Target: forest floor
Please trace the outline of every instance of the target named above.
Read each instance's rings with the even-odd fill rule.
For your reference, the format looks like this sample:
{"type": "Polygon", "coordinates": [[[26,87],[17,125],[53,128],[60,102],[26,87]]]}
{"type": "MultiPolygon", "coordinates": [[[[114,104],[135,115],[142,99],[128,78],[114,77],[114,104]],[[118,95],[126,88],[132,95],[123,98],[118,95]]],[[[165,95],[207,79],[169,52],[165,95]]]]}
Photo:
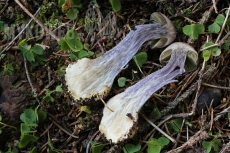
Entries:
{"type": "MultiPolygon", "coordinates": [[[[121,1],[121,9],[117,12],[119,0],[98,0],[97,4],[92,1],[80,1],[62,0],[56,1],[36,0],[21,0],[22,6],[18,0],[0,0],[0,60],[1,64],[0,71],[0,152],[44,152],[105,153],[166,152],[170,153],[179,152],[195,153],[200,152],[213,152],[230,153],[230,98],[229,94],[230,88],[229,50],[230,40],[230,18],[228,13],[229,5],[228,1],[218,0],[129,0],[121,1]],[[175,42],[185,42],[194,47],[198,54],[198,65],[195,71],[187,72],[176,78],[177,82],[171,83],[163,87],[150,97],[140,111],[136,132],[134,136],[116,144],[112,143],[99,131],[99,126],[103,113],[104,104],[99,100],[75,101],[69,93],[64,77],[66,67],[84,57],[93,59],[100,56],[114,47],[137,25],[150,24],[150,15],[154,12],[160,12],[169,18],[175,26],[177,34],[175,42]],[[85,46],[79,53],[69,50],[63,51],[58,42],[65,37],[67,31],[73,28],[78,34],[77,41],[85,46]],[[166,133],[165,135],[160,132],[150,125],[149,121],[153,123],[166,133]],[[202,45],[208,44],[215,46],[203,49],[202,45]],[[112,6],[110,2],[115,2],[112,6]],[[166,136],[171,137],[172,141],[166,136]],[[203,32],[200,27],[204,28],[203,32]]],[[[116,77],[109,95],[104,98],[105,103],[112,97],[123,91],[151,73],[156,71],[162,67],[158,59],[164,48],[152,50],[149,43],[144,43],[138,52],[148,53],[141,67],[132,59],[125,68],[116,77]],[[126,82],[117,83],[120,78],[125,78],[126,82]]]]}

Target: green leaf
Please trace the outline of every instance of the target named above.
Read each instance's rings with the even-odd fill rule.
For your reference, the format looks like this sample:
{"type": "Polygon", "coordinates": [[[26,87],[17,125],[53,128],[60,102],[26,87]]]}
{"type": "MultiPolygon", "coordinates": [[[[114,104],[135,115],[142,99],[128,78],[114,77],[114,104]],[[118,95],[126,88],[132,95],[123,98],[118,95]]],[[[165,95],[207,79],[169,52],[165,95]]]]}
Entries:
{"type": "Polygon", "coordinates": [[[207,141],[203,141],[202,144],[202,146],[206,149],[207,153],[210,153],[212,145],[212,143],[207,141]]]}
{"type": "Polygon", "coordinates": [[[19,49],[23,54],[31,49],[31,45],[27,45],[27,41],[28,40],[24,39],[19,43],[18,47],[19,49]]]}
{"type": "Polygon", "coordinates": [[[215,22],[221,26],[223,25],[225,18],[225,16],[221,14],[219,14],[216,19],[215,22]]]}
{"type": "Polygon", "coordinates": [[[44,49],[40,46],[38,45],[36,45],[32,48],[35,53],[39,55],[43,55],[43,53],[44,49]]]}
{"type": "Polygon", "coordinates": [[[68,18],[72,20],[75,20],[77,17],[79,12],[78,9],[74,8],[72,8],[68,11],[67,16],[68,18]]]}
{"type": "Polygon", "coordinates": [[[47,116],[46,112],[41,110],[39,110],[37,111],[38,123],[39,123],[45,120],[47,116]]]}
{"type": "Polygon", "coordinates": [[[10,146],[9,149],[4,153],[18,153],[18,149],[16,148],[15,147],[12,151],[10,146]]]}
{"type": "Polygon", "coordinates": [[[225,43],[220,47],[224,49],[224,51],[228,51],[229,50],[230,42],[230,38],[229,36],[227,40],[225,40],[225,43]]]}
{"type": "Polygon", "coordinates": [[[82,50],[77,53],[77,57],[80,59],[81,58],[88,57],[89,55],[90,54],[86,51],[84,50],[82,50]]]}
{"type": "Polygon", "coordinates": [[[118,86],[120,87],[124,87],[127,79],[124,77],[120,77],[118,80],[118,86]]]}
{"type": "Polygon", "coordinates": [[[1,135],[2,131],[0,128],[0,133],[1,135]]]}
{"type": "Polygon", "coordinates": [[[71,0],[72,6],[74,7],[81,8],[82,7],[81,0],[71,0]]]}
{"type": "Polygon", "coordinates": [[[213,56],[219,56],[221,54],[221,50],[219,49],[215,51],[212,51],[211,54],[213,56]]]}
{"type": "Polygon", "coordinates": [[[123,148],[124,153],[133,153],[137,152],[141,149],[141,145],[139,144],[136,145],[132,144],[128,144],[130,143],[126,144],[125,145],[123,148]]]}
{"type": "Polygon", "coordinates": [[[142,66],[147,60],[147,53],[145,52],[141,52],[137,54],[133,57],[133,58],[135,62],[138,67],[138,68],[142,67],[142,66]]]}
{"type": "Polygon", "coordinates": [[[37,153],[37,147],[33,147],[32,150],[29,151],[29,153],[37,153]]]}
{"type": "Polygon", "coordinates": [[[87,106],[81,106],[80,110],[81,112],[85,112],[89,114],[91,114],[91,111],[89,107],[87,106]]]}
{"type": "Polygon", "coordinates": [[[65,39],[68,40],[75,39],[79,40],[80,39],[76,30],[75,29],[72,29],[68,30],[65,36],[65,39]]]}
{"type": "Polygon", "coordinates": [[[4,31],[5,27],[5,23],[2,21],[0,21],[0,31],[4,31]]]}
{"type": "Polygon", "coordinates": [[[212,33],[219,33],[220,31],[220,26],[216,23],[215,22],[208,27],[208,31],[212,33]]]}
{"type": "Polygon", "coordinates": [[[42,98],[42,100],[54,102],[54,99],[51,95],[47,94],[42,98]]]}
{"type": "Polygon", "coordinates": [[[219,147],[219,143],[220,145],[221,141],[220,139],[217,139],[213,141],[213,147],[216,153],[217,151],[218,153],[219,147]]]}
{"type": "Polygon", "coordinates": [[[62,85],[58,85],[55,89],[56,92],[63,92],[62,87],[62,85]]]}
{"type": "Polygon", "coordinates": [[[27,133],[31,133],[31,131],[30,127],[25,124],[26,123],[21,123],[20,127],[21,125],[21,133],[23,134],[27,133]]]}
{"type": "Polygon", "coordinates": [[[211,55],[211,52],[208,50],[204,50],[202,55],[205,61],[208,61],[211,55]]]}
{"type": "Polygon", "coordinates": [[[90,141],[91,146],[92,150],[92,153],[101,153],[101,150],[104,148],[105,144],[92,141],[90,141]]]}
{"type": "Polygon", "coordinates": [[[12,75],[12,72],[14,69],[12,65],[13,64],[6,64],[8,65],[4,65],[4,69],[3,74],[6,75],[12,75]]]}
{"type": "Polygon", "coordinates": [[[37,137],[29,134],[23,134],[22,136],[21,134],[19,145],[18,143],[19,148],[24,148],[28,143],[32,141],[33,142],[35,142],[39,139],[37,137]]]}
{"type": "Polygon", "coordinates": [[[191,38],[195,40],[198,39],[199,34],[203,34],[205,29],[203,24],[190,24],[192,25],[187,25],[183,27],[183,33],[188,36],[189,36],[193,37],[191,38]]]}
{"type": "Polygon", "coordinates": [[[120,11],[121,7],[121,5],[120,0],[109,0],[112,7],[114,11],[115,12],[116,12],[120,11]]]}
{"type": "Polygon", "coordinates": [[[20,115],[20,118],[24,123],[26,118],[30,119],[33,123],[36,123],[36,118],[35,111],[32,109],[27,109],[24,111],[25,112],[20,115]]]}
{"type": "Polygon", "coordinates": [[[14,69],[13,67],[12,64],[7,64],[7,69],[11,70],[12,72],[14,69]]]}
{"type": "Polygon", "coordinates": [[[165,146],[169,144],[170,141],[168,141],[170,140],[164,137],[161,137],[157,139],[157,141],[161,146],[165,146]]]}
{"type": "Polygon", "coordinates": [[[158,107],[154,107],[153,111],[151,112],[151,116],[153,116],[153,117],[158,119],[159,118],[162,116],[160,111],[159,111],[158,107]]]}
{"type": "Polygon", "coordinates": [[[61,8],[64,3],[65,5],[65,0],[58,0],[58,6],[61,8]]]}
{"type": "Polygon", "coordinates": [[[164,137],[161,137],[157,139],[153,138],[149,141],[147,142],[148,148],[148,153],[160,153],[161,149],[165,146],[169,144],[169,140],[168,139],[164,137]]]}
{"type": "MultiPolygon", "coordinates": [[[[214,43],[212,42],[207,42],[201,46],[202,49],[212,45],[214,45],[214,43]]],[[[210,48],[207,50],[213,51],[217,51],[219,49],[217,48],[219,47],[215,46],[210,48]]]]}
{"type": "Polygon", "coordinates": [[[23,54],[26,59],[31,62],[34,62],[35,61],[34,54],[33,55],[32,51],[28,51],[23,54]]]}
{"type": "Polygon", "coordinates": [[[67,43],[65,39],[60,40],[58,43],[61,47],[61,50],[66,51],[66,50],[70,50],[70,48],[67,43]]]}
{"type": "Polygon", "coordinates": [[[89,44],[85,43],[84,45],[84,49],[88,51],[90,46],[89,44]]]}
{"type": "Polygon", "coordinates": [[[34,122],[36,121],[32,121],[30,118],[26,118],[25,117],[24,122],[27,126],[36,126],[34,127],[39,126],[34,122]]]}
{"type": "Polygon", "coordinates": [[[0,123],[2,120],[2,116],[0,114],[0,123]]]}
{"type": "Polygon", "coordinates": [[[182,124],[182,119],[180,118],[176,118],[178,119],[169,120],[171,121],[167,122],[168,128],[171,129],[172,129],[177,132],[180,132],[182,124]]]}

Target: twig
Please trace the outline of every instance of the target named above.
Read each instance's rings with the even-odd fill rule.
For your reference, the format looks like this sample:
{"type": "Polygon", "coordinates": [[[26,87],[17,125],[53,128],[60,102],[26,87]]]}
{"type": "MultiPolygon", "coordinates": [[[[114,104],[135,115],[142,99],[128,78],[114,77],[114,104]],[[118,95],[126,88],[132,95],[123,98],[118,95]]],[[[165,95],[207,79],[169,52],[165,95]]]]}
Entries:
{"type": "Polygon", "coordinates": [[[40,102],[37,96],[38,96],[36,90],[33,86],[28,72],[27,66],[27,62],[24,56],[24,65],[26,73],[27,79],[32,90],[32,92],[38,103],[40,104],[40,102]]]}
{"type": "Polygon", "coordinates": [[[227,90],[230,90],[230,87],[225,87],[213,85],[203,82],[202,81],[202,85],[205,86],[215,88],[227,90]]]}
{"type": "Polygon", "coordinates": [[[4,7],[1,9],[0,14],[2,14],[5,9],[6,9],[8,5],[8,1],[10,0],[7,0],[5,3],[4,7]]]}
{"type": "MultiPolygon", "coordinates": [[[[2,54],[7,50],[8,50],[15,40],[24,32],[33,20],[34,19],[30,19],[30,20],[26,25],[14,39],[1,51],[0,55],[1,57],[1,53],[2,54]]],[[[40,10],[40,8],[38,8],[38,9],[34,15],[34,16],[37,15],[37,14],[40,10]]]]}
{"type": "Polygon", "coordinates": [[[89,142],[87,143],[86,152],[87,153],[89,153],[90,143],[90,141],[92,141],[95,136],[99,133],[99,130],[95,132],[91,137],[89,142]]]}
{"type": "Polygon", "coordinates": [[[227,151],[226,150],[230,148],[230,142],[229,142],[226,144],[225,145],[221,150],[219,153],[227,153],[227,151]]]}
{"type": "Polygon", "coordinates": [[[43,24],[35,17],[33,17],[35,16],[31,14],[19,1],[20,0],[15,0],[15,1],[28,15],[38,24],[48,33],[56,40],[59,41],[60,39],[50,30],[43,24]]]}
{"type": "Polygon", "coordinates": [[[200,131],[199,131],[192,137],[186,142],[181,146],[175,149],[169,151],[166,153],[178,153],[182,151],[184,151],[182,150],[189,146],[194,146],[192,145],[198,142],[198,141],[203,140],[209,138],[209,136],[207,132],[205,130],[204,132],[202,128],[200,131]]]}
{"type": "MultiPolygon", "coordinates": [[[[174,108],[181,102],[189,96],[197,89],[198,85],[198,83],[196,82],[192,84],[181,96],[177,98],[173,101],[169,103],[168,102],[168,106],[164,108],[161,112],[162,116],[166,115],[169,112],[174,108]]],[[[216,68],[213,64],[207,71],[204,75],[203,78],[203,80],[208,81],[209,79],[216,70],[216,68]]]]}
{"type": "Polygon", "coordinates": [[[194,102],[192,105],[192,110],[190,114],[190,115],[194,114],[196,108],[197,102],[199,95],[199,93],[202,81],[204,72],[205,65],[205,61],[204,59],[202,66],[202,68],[199,73],[199,78],[197,82],[198,84],[197,85],[197,89],[195,97],[194,102]]]}
{"type": "Polygon", "coordinates": [[[163,131],[157,126],[146,117],[144,117],[146,116],[141,113],[139,113],[145,120],[157,130],[166,137],[174,143],[176,143],[176,141],[171,137],[163,131]]]}
{"type": "Polygon", "coordinates": [[[45,89],[49,88],[51,85],[54,85],[52,84],[56,81],[52,80],[51,80],[48,85],[44,86],[46,87],[37,95],[39,96],[45,92],[45,89]]]}
{"type": "Polygon", "coordinates": [[[214,9],[215,9],[215,13],[218,13],[215,0],[212,0],[214,9]]]}
{"type": "MultiPolygon", "coordinates": [[[[206,23],[211,15],[212,12],[214,8],[214,6],[210,7],[211,8],[207,11],[205,11],[202,17],[199,21],[199,22],[197,23],[202,24],[206,23]]],[[[193,44],[194,43],[194,39],[193,41],[192,37],[190,37],[187,42],[189,43],[187,44],[193,44]]],[[[216,0],[216,5],[219,1],[220,0],[216,0]]]]}
{"type": "Polygon", "coordinates": [[[113,112],[115,111],[110,108],[108,106],[104,100],[100,97],[98,95],[98,97],[107,109],[108,109],[112,112],[113,112]]]}
{"type": "Polygon", "coordinates": [[[213,47],[219,46],[217,43],[212,45],[211,45],[201,49],[199,50],[202,51],[209,49],[213,47]]]}
{"type": "Polygon", "coordinates": [[[74,135],[70,133],[60,126],[60,125],[50,118],[49,118],[54,124],[64,132],[70,136],[71,136],[78,139],[79,137],[74,135]]]}
{"type": "Polygon", "coordinates": [[[215,43],[219,43],[218,42],[223,32],[228,19],[229,14],[230,10],[230,6],[229,6],[225,19],[220,32],[217,38],[215,43]]]}

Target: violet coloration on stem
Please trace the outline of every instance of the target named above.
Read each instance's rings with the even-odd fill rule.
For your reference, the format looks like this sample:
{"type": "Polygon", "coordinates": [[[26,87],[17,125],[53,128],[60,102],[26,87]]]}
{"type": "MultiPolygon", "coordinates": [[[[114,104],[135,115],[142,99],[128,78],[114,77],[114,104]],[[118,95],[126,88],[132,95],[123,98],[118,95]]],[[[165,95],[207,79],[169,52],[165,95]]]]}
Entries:
{"type": "Polygon", "coordinates": [[[144,43],[149,40],[155,40],[153,48],[158,48],[166,46],[174,40],[176,35],[175,28],[171,21],[167,17],[160,13],[157,12],[152,14],[152,17],[155,22],[150,24],[139,25],[135,27],[135,30],[131,30],[125,38],[118,44],[113,48],[101,56],[95,59],[91,59],[85,58],[79,60],[75,63],[71,64],[66,68],[66,72],[65,76],[66,84],[70,93],[75,100],[81,100],[93,98],[94,96],[96,100],[99,95],[100,99],[106,96],[110,90],[112,85],[115,78],[126,64],[128,63],[137,52],[142,45],[144,43]]]}
{"type": "Polygon", "coordinates": [[[171,56],[166,66],[159,70],[147,76],[132,86],[128,88],[123,92],[113,97],[108,101],[107,106],[115,112],[111,112],[106,106],[103,111],[103,116],[100,124],[99,129],[105,136],[108,139],[115,143],[131,137],[135,132],[137,128],[135,125],[138,119],[138,113],[142,107],[152,94],[165,85],[172,82],[175,82],[174,78],[180,75],[185,72],[185,66],[192,69],[187,71],[190,71],[196,69],[197,56],[197,52],[189,45],[185,43],[177,42],[167,47],[162,53],[160,57],[160,61],[164,59],[165,55],[170,55],[171,56]]]}

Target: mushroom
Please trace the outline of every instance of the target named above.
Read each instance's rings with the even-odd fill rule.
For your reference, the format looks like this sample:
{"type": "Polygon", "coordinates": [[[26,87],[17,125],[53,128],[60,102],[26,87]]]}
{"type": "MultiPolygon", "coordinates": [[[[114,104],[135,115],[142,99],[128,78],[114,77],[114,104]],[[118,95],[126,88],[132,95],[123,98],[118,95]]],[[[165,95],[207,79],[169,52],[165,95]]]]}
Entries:
{"type": "Polygon", "coordinates": [[[66,72],[65,76],[66,84],[70,93],[75,100],[88,99],[95,97],[96,99],[105,97],[109,92],[115,78],[122,69],[132,58],[136,54],[138,50],[144,42],[148,41],[153,39],[158,41],[154,44],[154,48],[163,47],[167,45],[172,42],[175,38],[176,34],[174,26],[170,20],[164,15],[157,12],[152,14],[152,17],[155,22],[152,24],[137,25],[135,30],[131,30],[125,38],[116,46],[101,56],[95,59],[91,59],[85,58],[79,60],[75,63],[71,64],[66,68],[66,72]]]}
{"type": "Polygon", "coordinates": [[[123,140],[133,136],[137,128],[136,124],[138,119],[138,113],[142,107],[152,94],[165,85],[172,82],[177,82],[173,79],[177,76],[182,74],[185,70],[190,71],[196,69],[196,64],[198,57],[197,53],[194,48],[189,45],[185,43],[180,42],[176,42],[167,47],[160,55],[160,61],[165,63],[168,58],[169,60],[166,66],[159,70],[147,76],[132,86],[128,87],[125,91],[113,97],[108,101],[107,106],[115,112],[111,112],[106,106],[103,111],[103,116],[99,128],[100,132],[104,134],[107,139],[111,139],[112,142],[116,143],[123,140]]]}

